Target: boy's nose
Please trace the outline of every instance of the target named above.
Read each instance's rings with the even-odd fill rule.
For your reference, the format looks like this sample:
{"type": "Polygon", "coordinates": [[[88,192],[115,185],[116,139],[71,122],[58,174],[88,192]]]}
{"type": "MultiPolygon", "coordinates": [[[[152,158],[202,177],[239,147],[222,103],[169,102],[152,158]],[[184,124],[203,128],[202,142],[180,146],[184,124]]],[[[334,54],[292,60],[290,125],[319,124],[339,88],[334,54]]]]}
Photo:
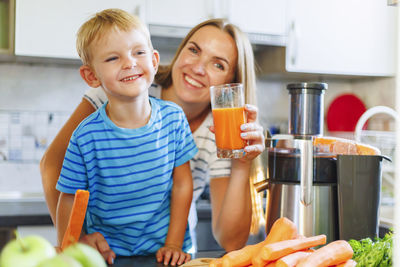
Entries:
{"type": "Polygon", "coordinates": [[[126,69],[130,69],[135,67],[136,65],[136,59],[132,57],[126,57],[123,63],[123,68],[126,69]]]}

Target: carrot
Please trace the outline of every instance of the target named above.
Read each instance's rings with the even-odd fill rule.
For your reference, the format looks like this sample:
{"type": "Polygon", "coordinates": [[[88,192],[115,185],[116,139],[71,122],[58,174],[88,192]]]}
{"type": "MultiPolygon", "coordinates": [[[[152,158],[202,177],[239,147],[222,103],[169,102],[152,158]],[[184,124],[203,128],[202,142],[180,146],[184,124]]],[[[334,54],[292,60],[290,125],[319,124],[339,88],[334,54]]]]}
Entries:
{"type": "Polygon", "coordinates": [[[338,267],[355,267],[357,264],[357,262],[351,259],[347,260],[346,262],[336,265],[338,267]]]}
{"type": "Polygon", "coordinates": [[[295,267],[298,262],[311,254],[313,252],[300,251],[290,254],[283,257],[278,260],[276,266],[279,267],[295,267]]]}
{"type": "Polygon", "coordinates": [[[298,251],[310,248],[315,246],[322,245],[326,243],[326,236],[324,235],[315,236],[306,238],[287,240],[274,243],[265,245],[261,250],[261,256],[264,261],[271,261],[275,260],[292,253],[298,251]]]}
{"type": "MultiPolygon", "coordinates": [[[[266,238],[263,242],[264,245],[273,243],[285,240],[293,239],[297,237],[298,236],[297,232],[297,228],[296,226],[292,221],[285,217],[281,217],[274,222],[269,233],[266,238]]],[[[261,254],[260,255],[261,247],[258,252],[254,255],[253,254],[252,263],[255,267],[262,267],[264,266],[266,262],[262,259],[261,254]]]]}
{"type": "Polygon", "coordinates": [[[270,262],[263,266],[266,267],[276,267],[277,265],[276,266],[276,261],[271,261],[273,262],[270,262]]]}
{"type": "Polygon", "coordinates": [[[297,237],[297,228],[295,224],[292,221],[285,217],[280,217],[282,218],[277,219],[272,226],[270,231],[266,238],[265,243],[269,244],[285,240],[293,239],[297,237]]]}
{"type": "MultiPolygon", "coordinates": [[[[256,256],[264,245],[275,242],[288,239],[295,238],[297,235],[297,230],[296,225],[287,218],[283,217],[276,220],[271,228],[270,232],[264,241],[253,245],[248,245],[238,250],[232,251],[226,254],[222,257],[223,261],[222,265],[223,267],[230,266],[234,267],[237,266],[246,266],[252,263],[252,259],[256,256]]],[[[256,267],[260,266],[264,266],[264,262],[262,262],[262,265],[258,265],[252,264],[256,267]]]]}
{"type": "Polygon", "coordinates": [[[222,267],[233,267],[246,266],[250,264],[253,256],[255,254],[263,247],[265,240],[261,242],[256,244],[246,246],[241,249],[229,252],[222,257],[222,267]]]}
{"type": "Polygon", "coordinates": [[[209,263],[209,267],[221,267],[222,265],[222,258],[217,258],[213,260],[209,263]]]}
{"type": "Polygon", "coordinates": [[[71,212],[69,219],[67,228],[64,235],[61,246],[61,250],[63,250],[67,247],[73,243],[78,241],[82,230],[88,202],[89,198],[89,191],[83,190],[77,190],[75,194],[74,200],[71,212]]]}
{"type": "Polygon", "coordinates": [[[338,240],[330,243],[318,249],[306,258],[299,262],[298,267],[303,267],[310,266],[317,267],[324,266],[328,266],[340,264],[352,258],[353,254],[352,248],[349,243],[343,240],[338,240]]]}

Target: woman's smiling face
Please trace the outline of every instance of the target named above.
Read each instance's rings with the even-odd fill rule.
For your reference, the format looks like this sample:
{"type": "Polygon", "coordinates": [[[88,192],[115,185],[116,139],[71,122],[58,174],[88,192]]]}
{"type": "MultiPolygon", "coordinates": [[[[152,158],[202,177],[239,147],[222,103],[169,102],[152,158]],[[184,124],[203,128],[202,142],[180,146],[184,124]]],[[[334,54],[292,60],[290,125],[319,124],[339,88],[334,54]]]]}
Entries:
{"type": "Polygon", "coordinates": [[[213,26],[206,26],[199,29],[188,41],[180,53],[172,69],[172,74],[173,86],[176,96],[182,101],[188,103],[209,103],[210,99],[209,86],[228,83],[233,81],[235,74],[237,62],[237,48],[234,39],[227,33],[213,26]]]}

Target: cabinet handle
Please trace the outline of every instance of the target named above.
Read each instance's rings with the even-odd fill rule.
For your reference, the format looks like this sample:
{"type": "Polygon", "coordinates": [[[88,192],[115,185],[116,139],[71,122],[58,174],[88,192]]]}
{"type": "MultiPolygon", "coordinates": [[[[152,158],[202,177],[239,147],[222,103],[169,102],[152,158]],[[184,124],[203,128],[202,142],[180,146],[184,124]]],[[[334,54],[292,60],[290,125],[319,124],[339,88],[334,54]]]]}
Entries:
{"type": "Polygon", "coordinates": [[[290,65],[296,65],[298,49],[298,42],[299,34],[298,30],[294,21],[292,21],[290,25],[289,34],[288,50],[290,53],[289,57],[289,61],[290,65]]]}
{"type": "Polygon", "coordinates": [[[139,4],[140,5],[135,6],[133,14],[137,16],[143,23],[146,23],[145,13],[145,9],[143,5],[139,4]]]}

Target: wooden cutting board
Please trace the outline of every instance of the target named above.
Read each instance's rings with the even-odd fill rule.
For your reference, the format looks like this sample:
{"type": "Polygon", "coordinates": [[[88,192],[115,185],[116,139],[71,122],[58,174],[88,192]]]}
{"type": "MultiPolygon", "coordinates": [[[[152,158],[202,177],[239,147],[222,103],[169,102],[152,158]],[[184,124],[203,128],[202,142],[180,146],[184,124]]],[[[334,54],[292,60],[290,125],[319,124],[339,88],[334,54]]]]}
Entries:
{"type": "Polygon", "coordinates": [[[208,267],[210,262],[216,258],[195,258],[197,259],[193,259],[186,263],[180,266],[183,267],[208,267]]]}

